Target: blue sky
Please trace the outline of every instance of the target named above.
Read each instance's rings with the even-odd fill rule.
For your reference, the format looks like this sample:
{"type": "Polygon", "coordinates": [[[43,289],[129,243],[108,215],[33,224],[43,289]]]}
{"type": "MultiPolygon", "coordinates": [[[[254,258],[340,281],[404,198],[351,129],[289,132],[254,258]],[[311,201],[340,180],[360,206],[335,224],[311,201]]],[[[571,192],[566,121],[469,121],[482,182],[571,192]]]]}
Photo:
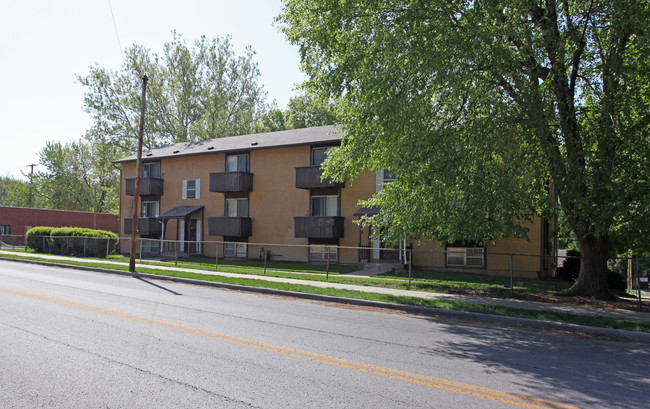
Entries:
{"type": "Polygon", "coordinates": [[[38,162],[38,153],[48,140],[66,142],[79,139],[92,122],[88,114],[83,112],[83,87],[75,81],[76,75],[85,75],[92,64],[115,70],[122,66],[121,49],[138,43],[159,53],[164,42],[172,40],[171,31],[176,30],[189,44],[202,35],[209,38],[231,35],[236,52],[241,54],[248,44],[255,51],[268,101],[276,100],[279,108],[285,108],[289,98],[295,94],[295,86],[306,78],[299,68],[298,48],[288,44],[273,21],[281,9],[281,0],[156,0],[38,0],[34,1],[3,1],[0,6],[0,49],[2,53],[0,68],[0,138],[2,145],[0,152],[0,176],[22,177],[21,171],[27,173],[29,164],[38,162]]]}

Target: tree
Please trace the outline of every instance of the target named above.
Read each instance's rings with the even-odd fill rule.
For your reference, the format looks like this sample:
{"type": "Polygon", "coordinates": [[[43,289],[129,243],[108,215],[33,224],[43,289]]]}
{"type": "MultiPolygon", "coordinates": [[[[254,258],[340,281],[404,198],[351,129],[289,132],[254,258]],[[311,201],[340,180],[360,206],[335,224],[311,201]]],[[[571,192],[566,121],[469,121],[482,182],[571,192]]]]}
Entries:
{"type": "Polygon", "coordinates": [[[57,142],[48,142],[39,154],[39,161],[47,170],[36,173],[36,192],[42,208],[87,211],[94,211],[106,213],[117,213],[119,208],[119,173],[110,158],[114,157],[114,146],[108,143],[82,141],[64,144],[57,142]]]}
{"type": "Polygon", "coordinates": [[[313,95],[306,93],[290,98],[285,114],[287,129],[296,129],[316,126],[331,125],[337,123],[336,106],[332,100],[319,98],[317,95],[313,95]]]}
{"type": "Polygon", "coordinates": [[[89,135],[100,136],[120,148],[124,154],[133,152],[136,145],[140,112],[141,90],[141,79],[144,74],[148,74],[147,106],[144,147],[150,148],[170,143],[205,139],[249,133],[265,108],[265,93],[262,86],[258,84],[259,70],[257,64],[253,61],[254,53],[249,46],[242,57],[235,54],[229,37],[208,40],[204,37],[196,41],[191,48],[174,31],[172,41],[164,45],[162,55],[158,55],[141,46],[134,45],[125,51],[125,62],[121,71],[117,72],[96,66],[90,67],[90,72],[86,77],[78,76],[78,81],[87,88],[84,102],[86,111],[93,116],[95,122],[89,135]]]}
{"type": "Polygon", "coordinates": [[[397,180],[364,204],[381,206],[381,213],[371,221],[391,237],[427,237],[444,241],[471,240],[484,243],[503,236],[526,237],[526,223],[539,215],[549,217],[559,209],[549,197],[549,189],[555,189],[583,256],[579,277],[568,294],[607,297],[606,259],[612,251],[644,248],[650,235],[650,58],[650,5],[645,0],[530,0],[526,1],[404,0],[350,1],[286,0],[282,14],[278,17],[289,40],[299,46],[303,67],[309,77],[306,88],[326,98],[341,98],[342,146],[330,154],[325,172],[338,178],[354,177],[364,170],[397,169],[397,180]]]}
{"type": "Polygon", "coordinates": [[[260,121],[255,128],[256,132],[261,132],[265,131],[270,132],[288,129],[296,129],[310,127],[337,124],[336,104],[331,100],[323,99],[311,94],[304,93],[290,98],[287,109],[283,111],[280,109],[273,107],[261,117],[260,121]]]}
{"type": "MultiPolygon", "coordinates": [[[[24,207],[38,207],[39,203],[38,199],[34,200],[34,185],[27,181],[5,177],[2,181],[2,187],[3,191],[1,204],[5,206],[24,207]]],[[[23,173],[23,176],[28,177],[30,176],[23,173]]]]}

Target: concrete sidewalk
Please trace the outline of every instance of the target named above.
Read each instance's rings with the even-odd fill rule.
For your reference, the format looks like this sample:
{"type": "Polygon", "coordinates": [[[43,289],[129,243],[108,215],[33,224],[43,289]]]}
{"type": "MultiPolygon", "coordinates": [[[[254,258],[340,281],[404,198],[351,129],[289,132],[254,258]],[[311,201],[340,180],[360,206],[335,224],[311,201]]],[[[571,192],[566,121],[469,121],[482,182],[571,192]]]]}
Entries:
{"type": "MultiPolygon", "coordinates": [[[[650,313],[617,309],[609,309],[566,304],[555,304],[520,300],[471,296],[467,295],[437,293],[421,291],[385,288],[298,279],[274,277],[262,275],[253,275],[201,270],[162,265],[140,264],[136,262],[136,266],[144,267],[159,270],[166,270],[228,277],[243,278],[303,285],[324,288],[331,288],[393,295],[427,299],[456,300],[474,304],[511,307],[539,311],[551,311],[585,316],[617,318],[645,322],[650,322],[650,313]]],[[[36,254],[30,253],[29,256],[38,258],[44,261],[51,260],[60,260],[79,261],[79,258],[42,254],[36,254]]],[[[86,263],[128,266],[128,263],[100,260],[82,259],[86,263]]],[[[16,255],[17,253],[0,250],[0,255],[16,255]]]]}

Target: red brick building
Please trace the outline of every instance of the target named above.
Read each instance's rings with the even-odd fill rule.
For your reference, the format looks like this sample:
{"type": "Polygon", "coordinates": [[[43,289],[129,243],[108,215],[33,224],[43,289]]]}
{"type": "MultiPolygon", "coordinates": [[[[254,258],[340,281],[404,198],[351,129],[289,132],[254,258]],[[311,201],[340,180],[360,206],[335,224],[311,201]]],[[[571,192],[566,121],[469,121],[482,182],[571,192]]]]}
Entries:
{"type": "Polygon", "coordinates": [[[0,206],[0,236],[23,236],[32,227],[38,226],[59,227],[80,227],[111,231],[111,232],[118,233],[119,224],[117,215],[109,214],[78,211],[54,210],[0,206]]]}

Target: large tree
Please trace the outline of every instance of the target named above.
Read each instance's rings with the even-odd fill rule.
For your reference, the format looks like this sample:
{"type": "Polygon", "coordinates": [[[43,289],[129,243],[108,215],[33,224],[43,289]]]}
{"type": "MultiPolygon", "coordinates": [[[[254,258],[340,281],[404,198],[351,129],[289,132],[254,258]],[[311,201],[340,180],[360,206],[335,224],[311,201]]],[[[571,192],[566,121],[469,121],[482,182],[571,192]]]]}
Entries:
{"type": "Polygon", "coordinates": [[[39,152],[39,163],[45,167],[45,171],[38,171],[34,178],[34,193],[41,208],[117,213],[119,209],[119,173],[113,162],[116,149],[111,143],[82,140],[63,144],[59,142],[47,142],[46,146],[39,152]]]}
{"type": "Polygon", "coordinates": [[[526,223],[539,215],[549,217],[559,209],[549,197],[549,190],[557,190],[561,207],[577,239],[583,258],[578,280],[568,293],[601,297],[607,297],[606,259],[613,250],[642,249],[650,236],[650,31],[650,6],[647,0],[530,0],[526,1],[410,0],[341,1],[330,0],[287,0],[279,18],[290,41],[300,47],[303,68],[310,77],[306,85],[312,92],[343,100],[341,122],[345,132],[341,148],[331,153],[326,165],[329,175],[353,178],[364,170],[397,169],[397,180],[365,204],[380,206],[383,211],[371,221],[390,237],[427,237],[448,242],[463,240],[482,242],[505,236],[526,237],[526,223]]]}
{"type": "Polygon", "coordinates": [[[259,122],[255,127],[256,132],[270,132],[289,129],[295,129],[318,126],[328,125],[332,125],[337,123],[336,103],[332,100],[319,98],[319,96],[306,93],[302,93],[290,98],[286,111],[273,107],[263,114],[259,122]]]}
{"type": "Polygon", "coordinates": [[[265,92],[258,82],[259,70],[253,59],[255,53],[248,47],[243,55],[236,55],[229,37],[209,39],[202,37],[189,47],[181,37],[174,32],[172,40],[164,45],[162,54],[158,55],[141,46],[134,45],[126,50],[124,65],[120,71],[113,71],[97,66],[92,66],[88,75],[78,77],[78,81],[87,88],[84,102],[86,111],[91,114],[95,122],[89,134],[102,137],[121,148],[124,153],[132,153],[136,147],[141,106],[142,77],[146,74],[149,79],[147,87],[147,104],[144,146],[150,148],[169,143],[214,138],[249,133],[265,108],[265,92]]]}

